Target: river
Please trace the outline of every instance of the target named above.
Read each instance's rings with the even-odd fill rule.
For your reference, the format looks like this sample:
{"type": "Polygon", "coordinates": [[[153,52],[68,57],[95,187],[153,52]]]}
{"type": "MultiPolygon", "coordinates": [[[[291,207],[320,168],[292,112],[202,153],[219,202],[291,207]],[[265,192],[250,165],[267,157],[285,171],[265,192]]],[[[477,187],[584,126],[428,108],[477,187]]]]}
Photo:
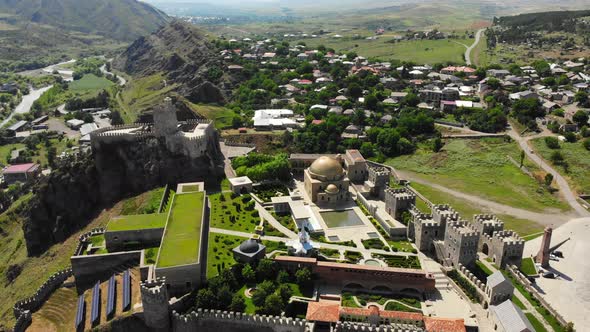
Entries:
{"type": "Polygon", "coordinates": [[[23,96],[22,100],[16,107],[12,113],[5,119],[0,123],[0,127],[2,127],[8,123],[12,118],[16,114],[24,114],[29,112],[34,102],[40,98],[43,93],[50,89],[54,85],[52,85],[38,89],[33,89],[31,86],[29,94],[23,96]]]}

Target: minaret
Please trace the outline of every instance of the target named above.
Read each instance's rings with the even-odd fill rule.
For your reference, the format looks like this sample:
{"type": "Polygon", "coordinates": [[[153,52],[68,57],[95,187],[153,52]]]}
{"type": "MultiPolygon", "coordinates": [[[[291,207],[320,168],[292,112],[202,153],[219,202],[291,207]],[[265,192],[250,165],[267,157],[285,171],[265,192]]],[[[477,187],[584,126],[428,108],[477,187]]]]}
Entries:
{"type": "Polygon", "coordinates": [[[546,227],[544,230],[543,238],[542,240],[541,247],[535,258],[535,262],[540,263],[542,267],[546,268],[547,267],[549,266],[550,244],[551,243],[552,229],[551,227],[546,227]]]}
{"type": "Polygon", "coordinates": [[[164,137],[173,135],[178,132],[178,121],[176,115],[176,110],[172,102],[171,98],[167,97],[164,100],[164,105],[155,107],[153,113],[153,117],[155,132],[157,136],[164,136],[164,137]]]}

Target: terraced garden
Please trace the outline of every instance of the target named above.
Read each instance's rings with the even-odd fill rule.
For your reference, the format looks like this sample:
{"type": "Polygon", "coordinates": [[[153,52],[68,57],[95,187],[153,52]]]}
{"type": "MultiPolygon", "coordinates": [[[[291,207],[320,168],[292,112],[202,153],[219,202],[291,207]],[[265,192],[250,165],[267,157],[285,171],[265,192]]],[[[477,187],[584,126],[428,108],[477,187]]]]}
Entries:
{"type": "Polygon", "coordinates": [[[251,196],[247,194],[239,196],[229,193],[216,193],[209,195],[209,199],[211,207],[210,222],[210,227],[253,233],[255,228],[260,222],[259,212],[255,210],[255,204],[251,196]]]}

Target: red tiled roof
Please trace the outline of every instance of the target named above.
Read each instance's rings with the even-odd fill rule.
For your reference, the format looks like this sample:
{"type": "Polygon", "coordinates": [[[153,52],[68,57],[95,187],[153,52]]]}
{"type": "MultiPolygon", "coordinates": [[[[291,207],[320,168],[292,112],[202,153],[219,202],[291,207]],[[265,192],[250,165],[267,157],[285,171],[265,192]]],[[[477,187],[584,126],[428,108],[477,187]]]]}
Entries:
{"type": "Polygon", "coordinates": [[[338,322],[340,316],[339,311],[340,307],[340,303],[336,301],[321,301],[317,302],[309,302],[306,315],[306,320],[310,321],[331,322],[338,322]]]}
{"type": "Polygon", "coordinates": [[[466,330],[463,319],[440,318],[430,317],[424,317],[425,328],[429,332],[466,332],[466,330]]]}
{"type": "Polygon", "coordinates": [[[38,165],[34,163],[25,163],[27,164],[23,164],[8,166],[8,167],[4,169],[4,174],[9,173],[7,174],[16,173],[22,173],[27,172],[33,170],[38,167],[38,165]]]}

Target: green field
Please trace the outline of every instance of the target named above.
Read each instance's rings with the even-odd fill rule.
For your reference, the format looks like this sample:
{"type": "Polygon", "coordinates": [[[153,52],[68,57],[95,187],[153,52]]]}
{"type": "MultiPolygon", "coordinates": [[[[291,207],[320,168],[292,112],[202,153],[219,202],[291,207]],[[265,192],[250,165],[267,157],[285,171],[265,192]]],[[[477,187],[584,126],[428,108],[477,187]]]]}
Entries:
{"type": "Polygon", "coordinates": [[[76,92],[84,90],[99,90],[106,89],[113,85],[114,83],[107,79],[103,77],[99,77],[93,74],[85,74],[81,79],[73,81],[69,86],[69,89],[76,92]]]}
{"type": "Polygon", "coordinates": [[[224,107],[211,105],[199,104],[188,103],[192,109],[192,110],[206,118],[210,120],[213,120],[216,128],[221,129],[231,128],[233,119],[236,114],[230,109],[224,107]]]}
{"type": "MultiPolygon", "coordinates": [[[[441,152],[435,153],[429,148],[423,145],[413,154],[390,159],[386,163],[400,170],[409,172],[424,180],[444,186],[448,188],[514,207],[536,211],[565,211],[570,208],[556,196],[543,189],[542,185],[522,171],[508,159],[509,155],[515,160],[519,160],[520,150],[515,142],[507,142],[500,138],[486,138],[475,140],[456,139],[447,141],[441,152]]],[[[524,165],[535,171],[534,167],[527,161],[524,165]]]]}
{"type": "Polygon", "coordinates": [[[111,220],[107,226],[107,231],[125,231],[145,229],[161,228],[165,227],[166,223],[167,214],[164,213],[160,214],[150,214],[128,215],[121,216],[115,217],[111,220]]]}
{"type": "MultiPolygon", "coordinates": [[[[590,194],[590,151],[586,150],[582,144],[582,140],[574,143],[560,142],[561,148],[557,151],[560,151],[568,165],[567,173],[562,165],[552,165],[561,174],[567,178],[569,184],[580,194],[590,194]]],[[[531,141],[535,151],[551,164],[550,159],[551,154],[555,151],[547,147],[543,139],[536,139],[531,141]]]]}
{"type": "Polygon", "coordinates": [[[362,56],[367,57],[377,57],[385,60],[396,59],[402,61],[411,61],[415,63],[422,64],[426,63],[430,64],[451,62],[460,64],[465,62],[464,55],[466,48],[460,44],[471,45],[475,39],[456,39],[426,40],[418,40],[404,41],[392,43],[389,42],[395,35],[384,35],[375,40],[355,39],[347,38],[337,39],[329,37],[303,40],[308,47],[315,47],[319,45],[323,45],[327,47],[333,48],[337,51],[343,51],[348,52],[353,51],[362,56]]]}
{"type": "MultiPolygon", "coordinates": [[[[487,213],[479,206],[470,202],[453,196],[428,186],[417,183],[412,183],[412,187],[422,194],[434,204],[450,204],[465,220],[472,221],[473,214],[478,214],[487,213]]],[[[524,236],[531,234],[535,234],[542,231],[543,227],[538,223],[531,220],[521,219],[503,214],[496,214],[496,216],[504,222],[505,229],[515,230],[519,235],[524,236]]],[[[429,207],[427,210],[422,210],[423,212],[430,213],[429,207]]],[[[422,201],[417,198],[417,202],[422,201]]],[[[527,240],[535,238],[533,237],[527,240]]]]}
{"type": "Polygon", "coordinates": [[[177,194],[173,197],[172,208],[163,238],[158,260],[157,267],[167,267],[195,263],[199,261],[200,243],[200,239],[203,215],[203,208],[205,192],[195,192],[193,193],[177,194]]]}

